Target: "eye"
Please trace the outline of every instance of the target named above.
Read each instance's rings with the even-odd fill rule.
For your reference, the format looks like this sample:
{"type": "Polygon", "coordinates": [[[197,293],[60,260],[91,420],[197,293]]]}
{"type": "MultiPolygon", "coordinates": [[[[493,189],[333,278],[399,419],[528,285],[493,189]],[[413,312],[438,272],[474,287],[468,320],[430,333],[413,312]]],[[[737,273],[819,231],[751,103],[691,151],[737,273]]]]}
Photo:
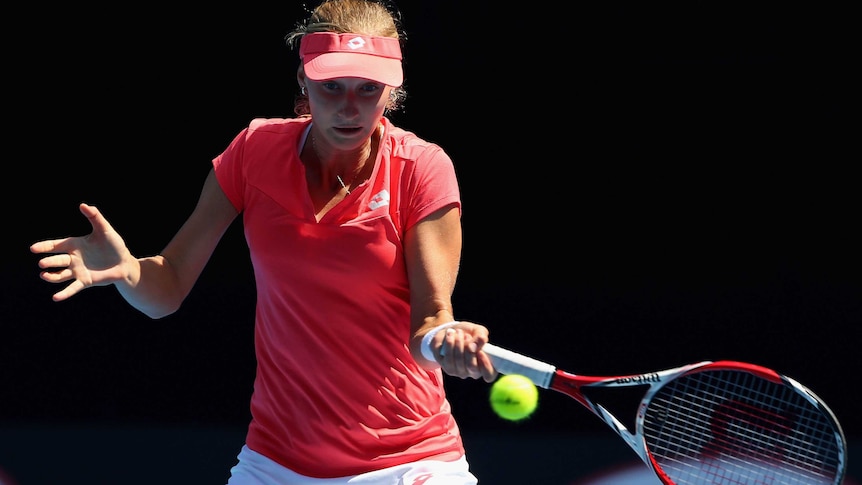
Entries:
{"type": "Polygon", "coordinates": [[[370,95],[375,94],[382,90],[384,86],[383,84],[375,83],[365,83],[360,88],[360,93],[370,95]]]}
{"type": "Polygon", "coordinates": [[[321,85],[325,90],[330,91],[335,91],[339,89],[340,87],[337,82],[331,81],[324,81],[320,83],[322,84],[321,85]]]}

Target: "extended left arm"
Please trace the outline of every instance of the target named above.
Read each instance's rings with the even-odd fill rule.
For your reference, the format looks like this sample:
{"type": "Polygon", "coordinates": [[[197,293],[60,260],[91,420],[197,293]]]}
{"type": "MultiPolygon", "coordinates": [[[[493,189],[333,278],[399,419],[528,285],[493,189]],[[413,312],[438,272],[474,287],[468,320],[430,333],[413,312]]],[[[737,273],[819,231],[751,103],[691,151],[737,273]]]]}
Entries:
{"type": "Polygon", "coordinates": [[[488,330],[485,326],[469,322],[460,321],[436,333],[429,343],[435,360],[431,361],[424,357],[421,350],[423,336],[444,324],[455,322],[451,299],[459,269],[462,244],[462,234],[459,209],[453,204],[436,211],[409,229],[405,235],[405,250],[410,288],[411,320],[411,334],[410,349],[414,359],[427,369],[442,367],[443,371],[452,376],[464,378],[482,378],[487,382],[492,382],[497,375],[489,358],[480,348],[488,341],[488,330]]]}

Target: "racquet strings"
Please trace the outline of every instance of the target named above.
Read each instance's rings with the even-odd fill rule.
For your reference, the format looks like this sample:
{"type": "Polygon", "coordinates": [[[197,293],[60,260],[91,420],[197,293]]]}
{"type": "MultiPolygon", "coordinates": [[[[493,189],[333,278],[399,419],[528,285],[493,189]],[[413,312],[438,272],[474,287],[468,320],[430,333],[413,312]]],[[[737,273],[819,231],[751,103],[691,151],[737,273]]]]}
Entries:
{"type": "Polygon", "coordinates": [[[698,372],[683,376],[662,386],[651,399],[644,413],[643,432],[647,448],[660,471],[678,485],[711,483],[756,484],[835,484],[843,474],[843,442],[840,428],[829,410],[812,402],[791,386],[770,381],[748,372],[723,369],[698,372]]]}

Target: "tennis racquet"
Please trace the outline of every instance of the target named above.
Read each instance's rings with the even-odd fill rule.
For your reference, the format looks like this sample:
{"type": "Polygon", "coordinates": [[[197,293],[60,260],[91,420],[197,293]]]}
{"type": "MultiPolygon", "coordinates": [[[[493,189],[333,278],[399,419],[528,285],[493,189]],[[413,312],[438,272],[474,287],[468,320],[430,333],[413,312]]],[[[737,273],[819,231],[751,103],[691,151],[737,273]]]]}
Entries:
{"type": "Polygon", "coordinates": [[[500,374],[523,374],[541,388],[557,391],[576,400],[604,421],[628,444],[664,484],[682,485],[723,484],[840,484],[845,471],[847,450],[844,434],[834,414],[822,400],[797,381],[764,367],[737,361],[706,361],[651,373],[603,377],[575,375],[538,360],[486,343],[483,348],[500,374]],[[627,427],[604,406],[588,395],[592,390],[630,388],[641,386],[644,391],[631,427],[627,427]]]}

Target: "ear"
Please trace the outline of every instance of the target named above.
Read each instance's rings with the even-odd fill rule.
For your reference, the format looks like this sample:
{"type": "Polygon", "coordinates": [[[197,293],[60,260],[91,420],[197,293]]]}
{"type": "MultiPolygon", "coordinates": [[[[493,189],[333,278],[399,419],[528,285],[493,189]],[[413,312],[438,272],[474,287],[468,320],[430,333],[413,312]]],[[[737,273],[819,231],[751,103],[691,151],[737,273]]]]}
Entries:
{"type": "Polygon", "coordinates": [[[300,87],[305,86],[306,84],[306,78],[304,72],[303,66],[301,65],[300,65],[297,70],[297,81],[300,87]]]}

